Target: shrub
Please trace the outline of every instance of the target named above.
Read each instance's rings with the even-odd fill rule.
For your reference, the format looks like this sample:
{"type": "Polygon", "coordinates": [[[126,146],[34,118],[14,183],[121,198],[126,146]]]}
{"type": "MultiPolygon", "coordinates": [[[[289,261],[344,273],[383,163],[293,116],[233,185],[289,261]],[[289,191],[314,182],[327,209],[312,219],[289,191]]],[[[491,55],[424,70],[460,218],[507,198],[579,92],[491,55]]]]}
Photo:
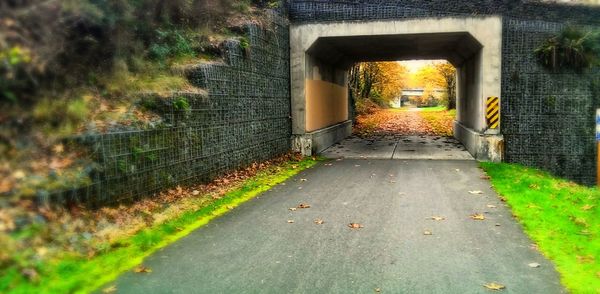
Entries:
{"type": "Polygon", "coordinates": [[[535,50],[535,54],[542,65],[550,69],[555,70],[562,68],[577,70],[581,70],[588,67],[600,64],[600,31],[590,32],[585,32],[573,27],[568,27],[559,34],[548,39],[535,50]]]}

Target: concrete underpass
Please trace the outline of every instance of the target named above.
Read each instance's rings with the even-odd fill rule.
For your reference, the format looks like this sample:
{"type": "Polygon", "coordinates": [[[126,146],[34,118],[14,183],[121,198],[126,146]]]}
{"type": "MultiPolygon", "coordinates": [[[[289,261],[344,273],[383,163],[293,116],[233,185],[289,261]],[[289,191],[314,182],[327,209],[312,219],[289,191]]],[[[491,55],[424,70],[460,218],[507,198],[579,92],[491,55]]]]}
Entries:
{"type": "Polygon", "coordinates": [[[473,158],[484,160],[501,161],[503,142],[500,128],[488,129],[485,119],[485,97],[500,96],[501,64],[502,22],[500,17],[491,16],[472,18],[427,18],[411,20],[403,20],[302,24],[292,24],[290,29],[291,51],[291,83],[293,148],[307,155],[321,152],[350,135],[352,130],[351,99],[348,89],[348,69],[353,63],[369,61],[389,61],[415,59],[446,59],[457,68],[457,116],[454,127],[454,137],[464,145],[473,158]]]}

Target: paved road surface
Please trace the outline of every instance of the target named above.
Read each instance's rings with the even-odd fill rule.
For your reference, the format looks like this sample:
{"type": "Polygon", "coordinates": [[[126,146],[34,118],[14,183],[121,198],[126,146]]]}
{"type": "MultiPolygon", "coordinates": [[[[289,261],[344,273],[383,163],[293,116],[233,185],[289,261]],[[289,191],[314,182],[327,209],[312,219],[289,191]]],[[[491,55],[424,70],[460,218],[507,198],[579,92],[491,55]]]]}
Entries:
{"type": "Polygon", "coordinates": [[[370,139],[362,139],[356,136],[352,136],[334,145],[327,149],[322,153],[325,157],[332,158],[358,158],[401,159],[436,159],[449,160],[453,159],[464,160],[473,158],[461,143],[457,139],[444,137],[427,135],[406,135],[402,136],[397,135],[393,136],[386,136],[370,139]]]}
{"type": "Polygon", "coordinates": [[[125,273],[115,283],[119,293],[372,293],[378,288],[383,293],[491,293],[482,286],[489,282],[498,282],[508,287],[501,293],[563,293],[557,274],[550,263],[531,247],[531,242],[522,232],[508,210],[489,187],[489,181],[480,178],[482,173],[473,160],[392,160],[344,159],[322,163],[239,207],[148,258],[144,264],[154,271],[148,274],[125,273]],[[468,217],[475,213],[483,213],[487,219],[479,222],[468,217]],[[306,202],[312,207],[293,211],[287,209],[306,202]],[[350,229],[347,225],[352,222],[362,224],[364,228],[350,229]],[[430,216],[444,216],[444,221],[429,220],[430,216]],[[482,190],[482,195],[469,194],[469,190],[482,190]],[[538,268],[528,267],[533,261],[542,265],[538,268]],[[314,223],[315,218],[325,222],[320,225],[314,223]],[[424,235],[425,230],[431,231],[433,235],[424,235]]]}

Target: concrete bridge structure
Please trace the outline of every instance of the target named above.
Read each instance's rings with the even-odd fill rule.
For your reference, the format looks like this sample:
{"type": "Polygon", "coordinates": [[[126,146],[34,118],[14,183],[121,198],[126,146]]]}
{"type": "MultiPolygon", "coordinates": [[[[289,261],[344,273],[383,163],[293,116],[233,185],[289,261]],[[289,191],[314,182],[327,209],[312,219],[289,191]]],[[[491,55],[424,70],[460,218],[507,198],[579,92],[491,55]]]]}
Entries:
{"type": "Polygon", "coordinates": [[[559,32],[569,24],[576,24],[585,29],[597,28],[600,21],[600,9],[590,7],[541,3],[536,1],[421,1],[399,0],[386,1],[374,0],[350,1],[293,0],[288,2],[290,25],[290,56],[292,148],[307,155],[317,153],[351,134],[352,121],[347,76],[348,70],[353,63],[368,61],[387,61],[417,59],[446,59],[457,68],[457,117],[455,123],[455,137],[460,140],[475,158],[482,160],[517,162],[544,168],[588,183],[593,177],[595,150],[593,142],[593,115],[598,94],[592,88],[600,76],[595,68],[582,73],[568,72],[551,72],[537,63],[534,51],[544,40],[559,32]],[[490,130],[485,121],[486,97],[501,97],[501,126],[490,130]],[[579,173],[586,169],[588,174],[579,173]]]}

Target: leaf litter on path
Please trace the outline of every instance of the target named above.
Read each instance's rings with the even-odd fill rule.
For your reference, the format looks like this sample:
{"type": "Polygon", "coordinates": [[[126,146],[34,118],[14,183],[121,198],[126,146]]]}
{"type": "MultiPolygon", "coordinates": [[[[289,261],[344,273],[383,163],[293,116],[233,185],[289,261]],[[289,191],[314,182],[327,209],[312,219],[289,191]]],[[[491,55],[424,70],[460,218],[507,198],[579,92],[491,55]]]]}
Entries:
{"type": "Polygon", "coordinates": [[[352,223],[348,224],[348,228],[349,227],[352,229],[358,229],[363,228],[365,227],[361,224],[357,223],[352,223]]]}
{"type": "Polygon", "coordinates": [[[485,216],[484,215],[479,213],[476,213],[471,215],[470,214],[470,218],[474,220],[485,220],[485,216]]]}
{"type": "Polygon", "coordinates": [[[491,282],[491,283],[484,284],[484,287],[490,290],[496,291],[498,290],[502,290],[506,288],[504,285],[495,282],[491,282]]]}

